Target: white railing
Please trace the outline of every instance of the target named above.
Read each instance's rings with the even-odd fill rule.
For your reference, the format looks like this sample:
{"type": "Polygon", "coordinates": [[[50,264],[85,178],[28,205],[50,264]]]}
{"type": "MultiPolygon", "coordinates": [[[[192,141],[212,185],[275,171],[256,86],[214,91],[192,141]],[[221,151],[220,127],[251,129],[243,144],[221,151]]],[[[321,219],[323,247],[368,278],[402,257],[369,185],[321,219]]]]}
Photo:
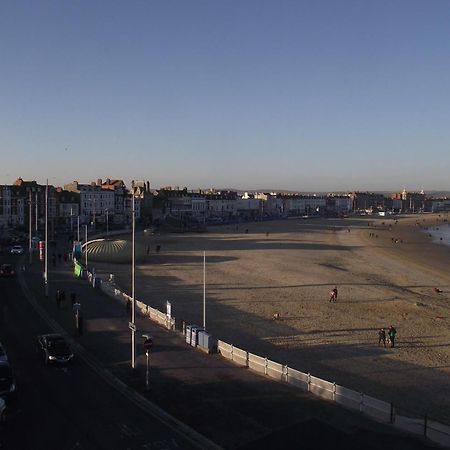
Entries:
{"type": "Polygon", "coordinates": [[[392,404],[350,389],[289,367],[251,353],[219,340],[218,345],[218,351],[221,355],[237,364],[245,367],[274,379],[285,382],[327,400],[333,401],[347,408],[356,410],[378,421],[392,425],[404,431],[421,435],[445,447],[450,447],[450,426],[423,418],[411,418],[397,414],[392,404]]]}

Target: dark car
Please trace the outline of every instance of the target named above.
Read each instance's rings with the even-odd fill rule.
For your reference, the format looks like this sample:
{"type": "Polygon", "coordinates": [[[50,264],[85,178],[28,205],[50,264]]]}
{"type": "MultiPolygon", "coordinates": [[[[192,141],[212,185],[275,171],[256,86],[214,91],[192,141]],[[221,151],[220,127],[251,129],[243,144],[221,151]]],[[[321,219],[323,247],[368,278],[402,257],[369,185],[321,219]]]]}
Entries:
{"type": "Polygon", "coordinates": [[[15,398],[16,394],[16,384],[14,375],[11,367],[8,362],[2,361],[0,364],[0,397],[3,398],[7,403],[9,399],[15,398]]]}
{"type": "Polygon", "coordinates": [[[1,265],[0,266],[0,277],[13,277],[15,274],[13,267],[11,264],[3,264],[1,265]]]}
{"type": "Polygon", "coordinates": [[[69,346],[65,340],[61,335],[57,334],[46,334],[38,336],[37,341],[37,350],[38,354],[44,358],[44,362],[47,364],[54,362],[57,363],[67,363],[71,361],[74,355],[69,346]]]}

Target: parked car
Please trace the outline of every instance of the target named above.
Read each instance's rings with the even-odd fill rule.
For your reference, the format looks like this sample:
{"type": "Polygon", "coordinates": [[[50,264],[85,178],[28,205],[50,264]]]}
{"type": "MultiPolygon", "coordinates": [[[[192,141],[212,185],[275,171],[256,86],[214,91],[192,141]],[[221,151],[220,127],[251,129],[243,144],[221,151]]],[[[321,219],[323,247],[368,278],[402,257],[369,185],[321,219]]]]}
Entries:
{"type": "Polygon", "coordinates": [[[4,423],[6,420],[6,405],[5,401],[1,398],[0,399],[0,423],[4,423]]]}
{"type": "Polygon", "coordinates": [[[69,346],[63,337],[59,334],[45,334],[37,337],[37,352],[39,356],[43,357],[45,364],[53,363],[67,363],[71,361],[74,355],[69,346]]]}
{"type": "Polygon", "coordinates": [[[4,264],[0,265],[0,277],[13,277],[15,274],[15,272],[12,265],[10,264],[4,264]]]}
{"type": "Polygon", "coordinates": [[[20,245],[14,245],[11,249],[11,254],[19,254],[19,255],[24,253],[24,248],[20,245]]]}
{"type": "Polygon", "coordinates": [[[16,383],[12,368],[9,363],[9,362],[3,361],[0,364],[0,397],[7,401],[15,397],[17,393],[16,388],[16,383]]]}
{"type": "Polygon", "coordinates": [[[0,342],[0,362],[7,362],[8,360],[7,354],[2,344],[0,342]]]}

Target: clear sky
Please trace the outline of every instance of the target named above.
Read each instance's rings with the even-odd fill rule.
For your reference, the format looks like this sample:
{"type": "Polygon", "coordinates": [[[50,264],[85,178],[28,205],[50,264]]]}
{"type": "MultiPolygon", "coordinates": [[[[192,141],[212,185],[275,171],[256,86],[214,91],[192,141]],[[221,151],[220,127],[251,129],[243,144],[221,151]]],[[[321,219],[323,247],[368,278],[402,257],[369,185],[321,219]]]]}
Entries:
{"type": "Polygon", "coordinates": [[[85,183],[98,178],[145,179],[155,188],[168,185],[192,188],[204,187],[314,191],[353,190],[450,189],[450,0],[377,0],[291,0],[1,0],[0,11],[0,184],[11,184],[17,177],[60,185],[75,180],[85,183]]]}

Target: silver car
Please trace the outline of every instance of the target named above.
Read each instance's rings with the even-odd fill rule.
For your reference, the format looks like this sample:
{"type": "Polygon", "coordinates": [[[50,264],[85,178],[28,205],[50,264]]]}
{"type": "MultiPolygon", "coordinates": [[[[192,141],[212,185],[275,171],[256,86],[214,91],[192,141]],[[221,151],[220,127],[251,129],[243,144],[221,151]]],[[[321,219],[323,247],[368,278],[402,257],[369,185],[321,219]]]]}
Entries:
{"type": "Polygon", "coordinates": [[[19,255],[24,253],[24,250],[22,246],[20,245],[14,245],[11,249],[11,254],[17,254],[19,255]]]}

